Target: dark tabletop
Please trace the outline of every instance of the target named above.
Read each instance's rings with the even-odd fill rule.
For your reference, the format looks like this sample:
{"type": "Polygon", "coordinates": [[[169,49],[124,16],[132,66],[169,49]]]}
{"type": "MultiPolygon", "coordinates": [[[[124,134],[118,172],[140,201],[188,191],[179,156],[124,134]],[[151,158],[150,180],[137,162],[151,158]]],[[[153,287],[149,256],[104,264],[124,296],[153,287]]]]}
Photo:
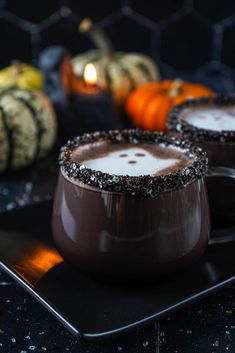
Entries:
{"type": "Polygon", "coordinates": [[[0,273],[0,352],[28,353],[32,352],[89,353],[116,353],[120,352],[137,353],[197,353],[235,352],[235,287],[230,287],[216,294],[149,326],[119,337],[99,342],[85,342],[81,340],[77,340],[58,323],[54,318],[23,289],[4,273],[0,273]]]}

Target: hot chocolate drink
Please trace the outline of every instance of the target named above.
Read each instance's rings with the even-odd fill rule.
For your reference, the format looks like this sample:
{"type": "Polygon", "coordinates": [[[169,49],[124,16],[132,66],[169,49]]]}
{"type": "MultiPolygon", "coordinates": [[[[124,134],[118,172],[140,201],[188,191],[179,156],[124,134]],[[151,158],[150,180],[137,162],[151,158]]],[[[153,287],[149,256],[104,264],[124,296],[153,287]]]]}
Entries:
{"type": "Polygon", "coordinates": [[[218,96],[196,100],[191,100],[179,106],[174,108],[169,117],[168,124],[170,130],[177,133],[181,138],[185,138],[197,144],[207,151],[209,160],[209,172],[207,178],[207,182],[210,202],[210,206],[212,213],[213,224],[216,226],[220,225],[225,226],[235,222],[235,210],[234,206],[235,190],[235,95],[219,95],[218,96]]]}
{"type": "Polygon", "coordinates": [[[226,107],[222,108],[211,105],[212,106],[208,106],[189,108],[185,110],[183,118],[187,123],[197,128],[202,129],[216,131],[220,132],[225,131],[235,131],[235,107],[226,107]]]}
{"type": "Polygon", "coordinates": [[[156,176],[162,174],[166,174],[185,167],[190,164],[190,159],[185,156],[182,152],[175,148],[163,147],[144,143],[140,144],[126,143],[118,144],[106,141],[81,146],[74,150],[72,158],[76,161],[83,164],[87,168],[95,170],[99,170],[104,173],[119,175],[137,176],[146,175],[156,176]]]}
{"type": "Polygon", "coordinates": [[[71,141],[61,150],[60,161],[61,168],[54,206],[53,223],[54,238],[61,253],[68,261],[90,272],[119,278],[146,277],[176,271],[199,258],[205,250],[209,234],[209,222],[207,196],[205,188],[204,175],[207,168],[207,159],[202,150],[175,138],[156,133],[141,132],[136,130],[126,130],[122,132],[115,131],[103,133],[86,134],[71,141]]]}

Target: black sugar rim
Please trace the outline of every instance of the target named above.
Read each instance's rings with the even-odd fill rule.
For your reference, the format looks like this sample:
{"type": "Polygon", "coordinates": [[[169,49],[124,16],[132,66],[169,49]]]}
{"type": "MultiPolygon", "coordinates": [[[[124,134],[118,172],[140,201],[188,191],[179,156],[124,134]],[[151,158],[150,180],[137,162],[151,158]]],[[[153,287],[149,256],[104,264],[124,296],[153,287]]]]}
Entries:
{"type": "Polygon", "coordinates": [[[184,109],[191,108],[211,104],[218,107],[234,105],[235,109],[235,94],[219,94],[214,96],[208,97],[204,97],[197,99],[191,99],[173,108],[169,116],[167,124],[170,131],[174,131],[180,133],[185,138],[191,140],[195,142],[235,142],[235,131],[225,131],[227,130],[219,131],[207,130],[195,127],[184,120],[181,116],[184,109]]]}
{"type": "Polygon", "coordinates": [[[72,180],[81,182],[90,186],[97,187],[102,190],[146,197],[155,197],[160,193],[185,187],[192,182],[205,176],[207,170],[208,162],[206,153],[200,148],[192,144],[188,141],[182,140],[162,133],[143,131],[134,129],[120,131],[116,130],[105,132],[87,133],[68,141],[66,145],[61,148],[59,163],[65,176],[72,180]],[[142,176],[127,176],[113,175],[99,171],[90,169],[72,160],[72,151],[79,146],[105,140],[115,143],[132,143],[137,144],[141,143],[156,144],[163,146],[173,146],[181,149],[184,154],[193,161],[190,165],[184,168],[165,175],[152,176],[148,175],[142,176]]]}

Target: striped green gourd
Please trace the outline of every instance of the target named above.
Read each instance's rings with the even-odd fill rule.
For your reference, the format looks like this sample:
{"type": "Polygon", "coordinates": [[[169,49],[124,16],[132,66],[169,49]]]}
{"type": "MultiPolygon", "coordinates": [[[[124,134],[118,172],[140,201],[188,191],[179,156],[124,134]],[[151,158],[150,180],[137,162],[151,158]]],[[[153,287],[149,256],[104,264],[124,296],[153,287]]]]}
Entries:
{"type": "Polygon", "coordinates": [[[0,92],[0,173],[10,169],[19,169],[28,166],[38,159],[44,157],[51,148],[55,139],[57,131],[57,124],[55,114],[47,98],[40,92],[16,88],[12,88],[0,92]]]}
{"type": "Polygon", "coordinates": [[[105,33],[88,19],[84,19],[81,23],[79,28],[81,32],[86,33],[99,49],[90,50],[84,53],[76,55],[72,60],[73,69],[77,77],[82,77],[83,75],[86,64],[91,63],[94,65],[97,73],[97,82],[98,86],[106,90],[110,91],[116,103],[121,107],[129,93],[136,88],[148,82],[154,81],[158,81],[160,78],[159,70],[153,60],[148,56],[138,53],[131,53],[117,52],[113,51],[112,47],[105,33]]]}

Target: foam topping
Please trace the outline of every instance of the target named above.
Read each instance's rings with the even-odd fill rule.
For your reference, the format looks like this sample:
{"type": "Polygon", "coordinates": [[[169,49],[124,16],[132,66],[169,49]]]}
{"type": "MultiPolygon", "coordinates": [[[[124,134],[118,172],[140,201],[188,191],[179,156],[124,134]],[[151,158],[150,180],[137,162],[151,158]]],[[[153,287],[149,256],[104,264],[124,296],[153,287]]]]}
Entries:
{"type": "Polygon", "coordinates": [[[207,130],[220,131],[235,131],[235,115],[231,112],[223,109],[211,108],[196,108],[189,111],[189,113],[185,117],[185,121],[190,124],[198,128],[207,130]]]}
{"type": "Polygon", "coordinates": [[[64,176],[74,182],[78,181],[83,183],[106,191],[122,193],[130,195],[137,195],[143,197],[155,197],[160,193],[185,187],[190,183],[205,176],[208,164],[208,160],[205,152],[200,148],[192,144],[188,141],[181,140],[173,136],[165,135],[161,133],[144,131],[133,129],[120,131],[116,130],[105,132],[98,132],[82,135],[68,141],[66,145],[62,147],[59,159],[61,170],[64,176]],[[119,160],[116,173],[125,170],[136,175],[120,175],[111,173],[110,164],[115,165],[117,159],[119,160]],[[140,163],[138,169],[133,171],[128,164],[132,165],[140,163]],[[112,163],[107,163],[107,155],[112,153],[111,159],[112,163]],[[149,163],[140,162],[140,158],[146,158],[149,163]],[[105,172],[101,171],[102,163],[104,163],[105,172]],[[100,149],[97,154],[97,144],[100,144],[100,149]],[[121,160],[130,157],[126,162],[121,162],[121,160]],[[98,163],[99,165],[96,170],[94,163],[98,163]],[[119,163],[125,163],[125,168],[123,164],[120,169],[119,163]],[[99,157],[99,164],[97,160],[99,157]]]}
{"type": "Polygon", "coordinates": [[[179,160],[175,158],[169,158],[165,159],[157,157],[147,151],[146,149],[138,147],[133,148],[127,148],[109,153],[105,156],[98,158],[83,161],[83,164],[88,168],[115,175],[126,175],[131,176],[150,175],[154,176],[159,172],[174,166],[179,160]]]}

